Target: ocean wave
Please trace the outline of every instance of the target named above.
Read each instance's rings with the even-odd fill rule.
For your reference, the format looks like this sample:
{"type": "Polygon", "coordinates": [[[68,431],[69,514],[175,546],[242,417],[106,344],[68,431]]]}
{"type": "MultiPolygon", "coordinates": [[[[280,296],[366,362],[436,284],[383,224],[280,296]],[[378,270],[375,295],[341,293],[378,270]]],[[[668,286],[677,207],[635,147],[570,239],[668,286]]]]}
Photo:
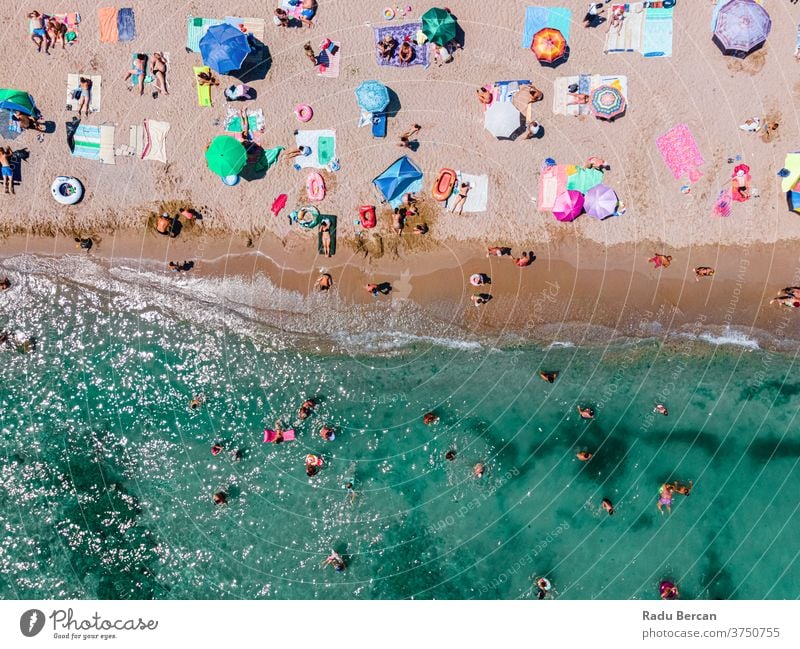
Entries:
{"type": "Polygon", "coordinates": [[[725,345],[739,347],[753,351],[761,350],[761,348],[759,340],[729,326],[727,326],[716,332],[713,330],[708,330],[698,333],[681,333],[679,337],[688,338],[700,341],[716,346],[721,346],[725,345]]]}
{"type": "Polygon", "coordinates": [[[476,340],[472,340],[415,334],[399,331],[382,332],[376,331],[355,334],[344,331],[332,334],[335,343],[351,353],[355,351],[364,353],[385,352],[404,350],[422,344],[457,350],[470,351],[478,351],[484,349],[484,345],[476,340]]]}

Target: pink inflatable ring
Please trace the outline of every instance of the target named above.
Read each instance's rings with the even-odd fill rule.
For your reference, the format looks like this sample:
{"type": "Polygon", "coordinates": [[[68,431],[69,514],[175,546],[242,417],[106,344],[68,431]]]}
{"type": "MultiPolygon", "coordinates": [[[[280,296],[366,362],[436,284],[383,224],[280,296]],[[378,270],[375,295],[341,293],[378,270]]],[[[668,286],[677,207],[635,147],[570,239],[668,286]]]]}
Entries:
{"type": "Polygon", "coordinates": [[[295,108],[294,112],[298,120],[302,122],[307,122],[311,120],[313,116],[313,110],[309,105],[305,104],[298,104],[295,108]]]}

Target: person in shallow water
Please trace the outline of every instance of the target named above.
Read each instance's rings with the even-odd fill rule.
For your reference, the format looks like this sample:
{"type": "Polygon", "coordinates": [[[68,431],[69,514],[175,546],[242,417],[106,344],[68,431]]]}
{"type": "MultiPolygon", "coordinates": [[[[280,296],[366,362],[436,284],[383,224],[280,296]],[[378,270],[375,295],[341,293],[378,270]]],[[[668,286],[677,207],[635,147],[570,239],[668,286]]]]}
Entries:
{"type": "Polygon", "coordinates": [[[601,506],[609,515],[613,515],[615,512],[614,507],[611,501],[606,498],[602,498],[601,506]]]}
{"type": "Polygon", "coordinates": [[[582,407],[578,404],[577,409],[581,417],[581,418],[585,419],[590,420],[594,419],[595,414],[592,408],[588,407],[582,407]]]}
{"type": "Polygon", "coordinates": [[[558,372],[550,372],[540,371],[539,374],[540,378],[549,383],[554,383],[558,375],[558,372]]]}
{"type": "Polygon", "coordinates": [[[301,406],[299,410],[298,415],[301,420],[307,419],[312,413],[316,403],[313,399],[307,399],[301,406]]]}
{"type": "Polygon", "coordinates": [[[672,496],[675,489],[674,485],[670,483],[665,483],[661,485],[657,506],[659,512],[663,514],[663,507],[666,507],[668,513],[671,513],[672,496]]]}
{"type": "Polygon", "coordinates": [[[423,417],[423,423],[426,425],[431,425],[439,421],[439,417],[433,412],[426,412],[423,417]]]}

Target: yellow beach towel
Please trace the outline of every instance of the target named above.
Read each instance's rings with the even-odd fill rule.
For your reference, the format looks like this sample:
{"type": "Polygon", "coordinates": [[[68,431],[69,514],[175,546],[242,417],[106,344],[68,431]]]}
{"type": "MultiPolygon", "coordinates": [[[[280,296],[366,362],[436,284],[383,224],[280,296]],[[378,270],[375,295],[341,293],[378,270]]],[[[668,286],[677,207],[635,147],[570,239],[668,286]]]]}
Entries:
{"type": "Polygon", "coordinates": [[[210,68],[207,66],[193,67],[196,82],[198,101],[198,105],[202,107],[212,107],[211,96],[211,90],[209,85],[200,85],[197,75],[202,72],[210,73],[210,68]]]}

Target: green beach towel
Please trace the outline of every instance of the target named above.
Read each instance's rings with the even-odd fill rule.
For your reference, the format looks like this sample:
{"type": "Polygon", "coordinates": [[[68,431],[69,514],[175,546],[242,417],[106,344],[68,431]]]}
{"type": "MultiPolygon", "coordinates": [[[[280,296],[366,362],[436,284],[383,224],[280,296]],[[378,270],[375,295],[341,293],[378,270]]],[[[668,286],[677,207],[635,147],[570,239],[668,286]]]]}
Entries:
{"type": "MultiPolygon", "coordinates": [[[[322,215],[321,219],[330,222],[330,232],[331,238],[330,251],[332,257],[336,252],[336,239],[337,217],[333,215],[322,215]]],[[[318,229],[318,252],[320,255],[324,255],[322,243],[322,231],[318,229]]]]}
{"type": "MultiPolygon", "coordinates": [[[[227,126],[226,131],[229,132],[242,132],[242,122],[241,117],[238,116],[231,119],[227,126]]],[[[257,115],[248,115],[248,127],[250,132],[256,131],[259,127],[257,115]]]]}
{"type": "Polygon", "coordinates": [[[318,140],[318,158],[320,165],[325,166],[333,159],[335,150],[335,137],[320,137],[318,140]]]}

